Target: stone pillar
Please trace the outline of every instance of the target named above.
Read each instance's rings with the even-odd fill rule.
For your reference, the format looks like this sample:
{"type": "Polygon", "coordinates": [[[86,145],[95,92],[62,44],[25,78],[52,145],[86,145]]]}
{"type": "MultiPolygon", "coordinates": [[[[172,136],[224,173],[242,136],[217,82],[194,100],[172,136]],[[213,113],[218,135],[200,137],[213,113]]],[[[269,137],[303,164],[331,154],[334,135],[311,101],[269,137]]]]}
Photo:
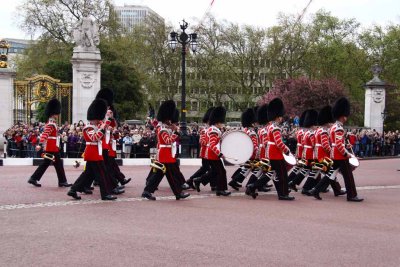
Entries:
{"type": "Polygon", "coordinates": [[[13,105],[14,101],[13,94],[14,78],[16,73],[13,69],[5,68],[0,68],[0,106],[2,110],[2,113],[0,117],[0,149],[3,149],[5,139],[3,135],[6,130],[12,126],[13,122],[13,105]]]}
{"type": "Polygon", "coordinates": [[[75,26],[73,34],[76,45],[73,51],[73,55],[71,61],[73,68],[73,103],[72,122],[74,123],[80,120],[86,122],[87,110],[90,104],[94,99],[97,93],[100,89],[101,75],[101,57],[100,52],[97,46],[99,43],[98,26],[93,21],[88,18],[84,18],[75,26]]]}
{"type": "Polygon", "coordinates": [[[380,67],[376,65],[372,66],[372,71],[374,74],[374,78],[370,81],[366,83],[365,88],[365,105],[364,122],[364,126],[375,130],[380,133],[384,132],[383,131],[383,127],[385,110],[385,95],[386,83],[379,78],[378,76],[381,71],[380,67]]]}

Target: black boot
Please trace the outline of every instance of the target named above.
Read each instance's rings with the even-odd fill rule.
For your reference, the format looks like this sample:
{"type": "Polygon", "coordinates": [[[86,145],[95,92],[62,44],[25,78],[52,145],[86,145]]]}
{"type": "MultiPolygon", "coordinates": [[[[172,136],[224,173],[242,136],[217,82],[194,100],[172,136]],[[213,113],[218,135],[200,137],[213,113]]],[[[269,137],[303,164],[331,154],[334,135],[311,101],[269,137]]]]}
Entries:
{"type": "Polygon", "coordinates": [[[152,196],[152,194],[150,192],[144,191],[141,196],[143,198],[145,198],[149,200],[155,201],[156,199],[156,197],[152,196]]]}
{"type": "Polygon", "coordinates": [[[255,189],[253,184],[249,184],[246,188],[245,194],[252,197],[253,199],[257,199],[256,198],[258,195],[259,194],[255,192],[255,189]]]}
{"type": "Polygon", "coordinates": [[[176,200],[184,199],[190,196],[190,194],[188,193],[181,192],[180,194],[176,195],[176,200]]]}
{"type": "Polygon", "coordinates": [[[340,184],[335,180],[330,180],[330,184],[334,192],[335,197],[342,195],[345,195],[347,192],[344,190],[342,190],[340,184]]]}
{"type": "Polygon", "coordinates": [[[186,183],[189,187],[190,188],[194,190],[195,189],[196,189],[193,182],[193,179],[189,178],[186,182],[186,183]]]}
{"type": "Polygon", "coordinates": [[[71,189],[70,189],[67,194],[67,195],[72,197],[77,200],[80,200],[81,198],[82,197],[78,196],[77,192],[75,190],[71,189]]]}
{"type": "Polygon", "coordinates": [[[227,184],[237,191],[239,191],[239,188],[242,186],[238,184],[235,180],[232,180],[227,184]]]}
{"type": "Polygon", "coordinates": [[[193,180],[194,186],[197,192],[198,192],[202,191],[200,190],[201,178],[196,178],[193,180]]]}
{"type": "Polygon", "coordinates": [[[227,191],[216,191],[216,196],[228,196],[232,193],[231,192],[227,191]]]}
{"type": "Polygon", "coordinates": [[[121,185],[124,185],[130,182],[131,180],[131,178],[127,178],[129,179],[125,179],[119,183],[121,183],[121,185]]]}
{"type": "Polygon", "coordinates": [[[327,183],[329,186],[330,180],[328,176],[324,176],[321,180],[314,188],[309,191],[309,194],[315,197],[316,199],[321,200],[323,200],[322,199],[319,194],[321,191],[326,185],[327,183]]]}
{"type": "Polygon", "coordinates": [[[40,185],[35,179],[31,178],[28,180],[28,184],[29,183],[37,187],[41,187],[41,183],[40,185]]]}
{"type": "Polygon", "coordinates": [[[310,178],[310,176],[306,181],[304,185],[303,186],[302,192],[301,193],[308,196],[311,196],[311,193],[310,195],[309,190],[313,188],[313,185],[315,185],[316,181],[314,178],[310,178]]]}

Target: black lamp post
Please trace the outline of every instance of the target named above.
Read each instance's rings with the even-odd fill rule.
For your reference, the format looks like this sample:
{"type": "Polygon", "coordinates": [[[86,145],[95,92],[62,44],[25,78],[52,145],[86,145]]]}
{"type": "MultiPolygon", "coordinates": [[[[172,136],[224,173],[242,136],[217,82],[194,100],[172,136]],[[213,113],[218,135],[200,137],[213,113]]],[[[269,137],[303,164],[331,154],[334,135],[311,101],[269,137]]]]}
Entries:
{"type": "Polygon", "coordinates": [[[186,47],[190,46],[191,51],[196,52],[197,48],[197,34],[195,33],[188,34],[184,31],[188,28],[188,24],[184,19],[180,25],[182,32],[179,34],[174,31],[170,33],[169,45],[173,52],[177,47],[178,43],[182,45],[182,51],[181,49],[182,59],[181,66],[182,70],[181,77],[182,88],[181,97],[181,121],[180,125],[181,137],[181,157],[190,157],[189,144],[189,137],[187,132],[186,111],[187,113],[186,106],[186,64],[185,60],[186,56],[186,47]]]}

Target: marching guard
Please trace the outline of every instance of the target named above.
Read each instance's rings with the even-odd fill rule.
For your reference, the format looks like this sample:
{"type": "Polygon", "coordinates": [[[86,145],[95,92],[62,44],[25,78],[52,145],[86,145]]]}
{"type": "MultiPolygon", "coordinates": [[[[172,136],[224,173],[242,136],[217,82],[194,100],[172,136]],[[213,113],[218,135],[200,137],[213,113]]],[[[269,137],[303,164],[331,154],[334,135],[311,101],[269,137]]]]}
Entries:
{"type": "Polygon", "coordinates": [[[67,181],[64,170],[63,163],[60,157],[60,149],[59,147],[60,143],[60,139],[58,135],[58,131],[57,124],[56,120],[61,112],[61,104],[58,100],[54,98],[49,101],[46,106],[45,110],[45,114],[48,119],[43,132],[40,137],[39,145],[35,147],[37,152],[43,149],[44,152],[42,156],[44,159],[43,161],[29,179],[27,182],[37,187],[41,187],[41,184],[38,183],[49,166],[52,161],[57,174],[58,180],[58,187],[68,187],[72,186],[67,181]]]}
{"type": "MultiPolygon", "coordinates": [[[[172,122],[174,119],[174,114],[176,107],[174,100],[167,100],[162,103],[157,114],[157,120],[159,121],[159,125],[157,128],[157,161],[162,165],[169,184],[177,200],[187,198],[190,194],[182,192],[182,184],[178,178],[179,172],[177,168],[175,154],[173,153],[172,146],[178,136],[173,132],[177,130],[177,128],[172,122]]],[[[156,189],[161,181],[163,176],[157,175],[150,175],[141,197],[151,200],[157,200],[152,194],[156,189]]]]}
{"type": "Polygon", "coordinates": [[[232,193],[227,190],[227,180],[226,171],[222,161],[223,155],[220,150],[220,145],[222,134],[221,129],[225,122],[226,112],[226,108],[219,106],[221,107],[217,107],[211,112],[209,122],[210,126],[207,131],[207,139],[208,141],[205,156],[209,163],[212,168],[207,173],[198,178],[194,180],[196,186],[198,187],[201,182],[205,180],[207,181],[211,180],[211,176],[215,175],[216,179],[216,196],[228,196],[232,193]]]}
{"type": "MultiPolygon", "coordinates": [[[[199,136],[200,150],[199,157],[201,158],[201,162],[202,166],[185,182],[191,187],[189,188],[195,189],[194,182],[193,182],[195,178],[199,178],[210,170],[210,166],[208,161],[205,157],[205,153],[207,148],[207,142],[206,133],[209,127],[209,118],[211,113],[214,108],[215,107],[210,107],[206,112],[202,118],[203,126],[200,131],[199,136]]],[[[212,189],[214,188],[215,190],[215,180],[214,176],[211,175],[210,185],[212,189]]],[[[203,181],[203,185],[205,186],[208,182],[209,181],[203,181]]]]}
{"type": "Polygon", "coordinates": [[[307,174],[307,170],[305,168],[304,162],[302,159],[303,145],[304,125],[304,121],[307,110],[303,111],[300,117],[299,122],[299,127],[296,132],[296,138],[297,142],[296,147],[296,151],[295,155],[297,160],[297,165],[292,168],[290,173],[288,177],[288,181],[289,183],[296,178],[296,177],[301,171],[304,176],[307,174]]]}
{"type": "MultiPolygon", "coordinates": [[[[258,137],[254,129],[254,125],[256,121],[256,116],[253,108],[248,108],[242,113],[241,120],[243,131],[251,138],[253,145],[253,153],[250,159],[246,163],[241,165],[235,172],[232,176],[231,181],[227,184],[234,189],[238,191],[242,184],[244,180],[254,168],[254,162],[258,155],[258,137]]],[[[248,182],[253,184],[255,178],[248,182]]]]}
{"type": "Polygon", "coordinates": [[[295,198],[289,195],[287,179],[288,178],[287,173],[286,161],[284,159],[283,154],[289,155],[290,151],[288,147],[283,143],[282,138],[281,128],[279,126],[283,119],[285,112],[283,103],[281,99],[275,97],[269,104],[267,109],[267,113],[268,119],[272,122],[269,126],[267,130],[268,139],[266,152],[266,156],[270,161],[271,167],[275,172],[275,176],[273,180],[278,196],[278,200],[294,200],[295,198]]]}
{"type": "Polygon", "coordinates": [[[343,177],[345,184],[347,196],[347,201],[358,202],[363,201],[363,198],[358,197],[351,166],[349,162],[349,159],[354,156],[346,149],[345,138],[345,133],[343,125],[347,120],[350,113],[350,104],[347,98],[343,97],[338,99],[332,109],[332,113],[333,117],[336,121],[332,126],[329,131],[329,136],[332,147],[331,152],[331,158],[333,161],[333,165],[332,169],[328,172],[329,179],[334,180],[338,171],[340,171],[343,177]]]}
{"type": "Polygon", "coordinates": [[[116,200],[115,196],[111,195],[112,182],[109,178],[102,153],[103,151],[101,141],[105,135],[106,129],[111,123],[110,113],[108,113],[106,117],[107,109],[107,103],[102,99],[95,99],[88,108],[87,119],[90,122],[83,128],[83,135],[86,142],[86,145],[84,153],[84,159],[86,162],[86,167],[82,174],[77,179],[67,194],[77,200],[82,199],[76,192],[86,192],[88,183],[89,185],[94,179],[99,182],[101,197],[102,200],[116,200]],[[103,121],[104,117],[106,121],[103,121]]]}
{"type": "Polygon", "coordinates": [[[330,184],[336,196],[338,196],[346,194],[346,192],[342,190],[340,184],[337,182],[336,177],[331,177],[335,179],[329,179],[329,175],[327,175],[331,168],[333,162],[330,158],[331,150],[329,139],[328,129],[333,122],[332,110],[331,106],[327,105],[321,109],[318,115],[318,124],[319,126],[315,133],[316,144],[315,149],[315,153],[318,163],[321,168],[321,173],[323,174],[323,178],[319,182],[310,192],[310,195],[312,195],[317,199],[321,200],[319,193],[324,191],[330,184]]]}

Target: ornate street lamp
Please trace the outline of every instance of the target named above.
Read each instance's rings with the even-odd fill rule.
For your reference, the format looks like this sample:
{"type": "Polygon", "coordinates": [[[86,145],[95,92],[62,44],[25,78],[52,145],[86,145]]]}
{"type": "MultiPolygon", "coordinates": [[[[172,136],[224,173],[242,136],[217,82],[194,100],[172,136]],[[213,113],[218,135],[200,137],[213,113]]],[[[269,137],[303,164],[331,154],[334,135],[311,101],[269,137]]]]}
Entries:
{"type": "Polygon", "coordinates": [[[180,125],[181,137],[181,157],[190,157],[189,144],[189,137],[187,132],[186,111],[186,75],[185,77],[186,69],[186,63],[185,59],[186,55],[186,49],[188,45],[195,54],[197,47],[197,34],[195,33],[188,34],[184,31],[188,28],[188,24],[184,19],[180,25],[182,32],[178,33],[174,31],[170,33],[170,38],[168,42],[170,48],[173,52],[177,48],[178,42],[182,47],[181,51],[182,57],[182,61],[181,66],[182,70],[181,79],[182,90],[181,95],[181,121],[180,125]]]}
{"type": "Polygon", "coordinates": [[[8,66],[7,62],[8,60],[8,55],[10,46],[8,42],[5,40],[0,40],[0,68],[7,68],[8,66]]]}

